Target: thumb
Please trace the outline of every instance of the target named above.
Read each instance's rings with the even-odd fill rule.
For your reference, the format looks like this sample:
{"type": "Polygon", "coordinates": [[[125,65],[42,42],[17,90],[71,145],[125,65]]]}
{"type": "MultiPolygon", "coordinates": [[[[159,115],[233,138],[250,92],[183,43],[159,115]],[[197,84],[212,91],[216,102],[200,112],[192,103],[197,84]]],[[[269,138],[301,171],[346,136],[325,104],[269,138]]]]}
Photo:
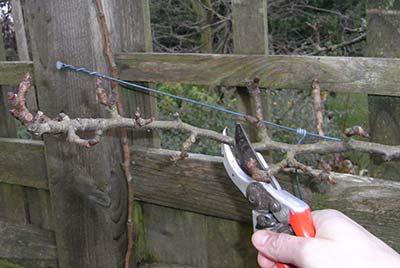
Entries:
{"type": "Polygon", "coordinates": [[[293,264],[299,267],[303,267],[304,261],[306,258],[304,249],[306,244],[310,241],[306,238],[298,237],[284,233],[277,233],[266,230],[260,230],[253,234],[252,238],[252,242],[256,249],[266,257],[276,262],[293,264]]]}

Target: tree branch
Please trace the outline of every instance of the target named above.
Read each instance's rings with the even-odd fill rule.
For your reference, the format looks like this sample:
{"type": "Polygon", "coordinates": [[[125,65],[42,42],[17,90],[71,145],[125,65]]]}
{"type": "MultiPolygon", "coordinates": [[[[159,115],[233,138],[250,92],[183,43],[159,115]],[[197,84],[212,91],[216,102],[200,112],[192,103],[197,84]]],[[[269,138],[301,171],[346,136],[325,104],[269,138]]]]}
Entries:
{"type": "MultiPolygon", "coordinates": [[[[25,119],[25,114],[31,114],[26,107],[24,96],[30,88],[29,73],[24,78],[19,87],[17,92],[12,92],[13,96],[9,103],[16,108],[10,111],[12,115],[23,123],[28,129],[36,135],[51,134],[65,134],[68,141],[88,148],[98,143],[103,132],[113,128],[119,128],[173,130],[189,133],[189,138],[185,141],[180,157],[185,158],[190,146],[193,145],[198,137],[202,136],[224,144],[234,145],[234,140],[233,138],[214,131],[193,126],[178,119],[170,121],[161,121],[153,120],[153,118],[145,119],[141,117],[139,111],[135,113],[134,118],[128,118],[120,116],[116,111],[109,106],[109,100],[105,99],[101,102],[110,112],[111,118],[81,118],[71,119],[66,115],[62,113],[55,119],[51,119],[46,116],[40,111],[30,121],[25,119]],[[93,132],[94,136],[90,139],[82,139],[76,134],[80,132],[93,132]]],[[[337,178],[345,176],[332,172],[321,163],[322,169],[316,169],[305,165],[295,159],[295,155],[312,153],[321,154],[339,153],[351,151],[380,155],[386,161],[400,158],[400,146],[393,146],[361,141],[350,138],[340,142],[323,141],[312,144],[293,145],[274,141],[269,139],[261,143],[254,143],[255,150],[261,151],[270,150],[282,152],[286,152],[286,157],[280,162],[276,164],[272,164],[269,173],[274,174],[281,172],[287,172],[294,173],[295,169],[299,169],[302,173],[307,174],[321,180],[332,182],[337,178]]],[[[359,131],[359,127],[355,126],[355,132],[359,131]]],[[[96,86],[99,87],[98,81],[96,86]]]]}

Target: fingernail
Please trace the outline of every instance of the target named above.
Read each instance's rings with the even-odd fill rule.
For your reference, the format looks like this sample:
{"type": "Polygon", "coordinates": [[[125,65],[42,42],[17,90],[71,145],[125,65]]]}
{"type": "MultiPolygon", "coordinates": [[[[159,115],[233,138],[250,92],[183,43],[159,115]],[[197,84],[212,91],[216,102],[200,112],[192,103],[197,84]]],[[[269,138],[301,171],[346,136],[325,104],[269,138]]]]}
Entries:
{"type": "Polygon", "coordinates": [[[266,232],[260,231],[258,232],[256,232],[253,236],[253,240],[256,245],[261,246],[265,245],[267,241],[268,237],[268,234],[266,232]]]}

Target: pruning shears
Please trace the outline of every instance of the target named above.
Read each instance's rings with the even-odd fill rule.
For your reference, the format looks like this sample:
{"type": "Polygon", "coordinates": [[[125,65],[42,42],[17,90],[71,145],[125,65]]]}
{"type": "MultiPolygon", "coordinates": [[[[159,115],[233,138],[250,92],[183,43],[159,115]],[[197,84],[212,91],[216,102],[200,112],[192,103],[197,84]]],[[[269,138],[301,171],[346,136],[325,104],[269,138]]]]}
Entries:
{"type": "MultiPolygon", "coordinates": [[[[260,153],[255,151],[251,143],[242,126],[238,124],[235,131],[235,147],[223,143],[221,148],[224,159],[223,162],[226,170],[230,178],[246,198],[253,207],[252,214],[253,230],[266,229],[277,232],[284,232],[298,236],[307,237],[315,237],[315,230],[311,216],[311,209],[305,202],[282,189],[279,183],[275,177],[268,174],[268,165],[260,153]]],[[[287,268],[291,266],[285,264],[277,263],[278,268],[287,268]]],[[[227,129],[225,129],[222,134],[227,136],[227,129]]]]}

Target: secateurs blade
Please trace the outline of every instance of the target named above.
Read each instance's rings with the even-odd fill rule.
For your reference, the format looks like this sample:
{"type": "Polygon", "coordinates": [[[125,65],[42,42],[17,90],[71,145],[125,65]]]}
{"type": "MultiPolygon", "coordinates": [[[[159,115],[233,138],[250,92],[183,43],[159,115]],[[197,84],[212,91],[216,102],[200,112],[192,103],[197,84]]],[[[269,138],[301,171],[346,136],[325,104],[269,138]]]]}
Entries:
{"type": "MultiPolygon", "coordinates": [[[[310,207],[304,202],[281,188],[277,179],[268,173],[268,165],[260,153],[256,152],[253,147],[242,126],[238,124],[235,131],[235,146],[232,147],[224,143],[221,148],[224,159],[224,166],[230,178],[246,198],[253,207],[252,216],[253,226],[254,230],[267,229],[277,232],[284,232],[304,237],[315,237],[315,229],[312,220],[310,207]]],[[[289,267],[287,265],[278,263],[279,268],[289,267]]],[[[222,134],[227,135],[227,130],[225,129],[222,134]]]]}

